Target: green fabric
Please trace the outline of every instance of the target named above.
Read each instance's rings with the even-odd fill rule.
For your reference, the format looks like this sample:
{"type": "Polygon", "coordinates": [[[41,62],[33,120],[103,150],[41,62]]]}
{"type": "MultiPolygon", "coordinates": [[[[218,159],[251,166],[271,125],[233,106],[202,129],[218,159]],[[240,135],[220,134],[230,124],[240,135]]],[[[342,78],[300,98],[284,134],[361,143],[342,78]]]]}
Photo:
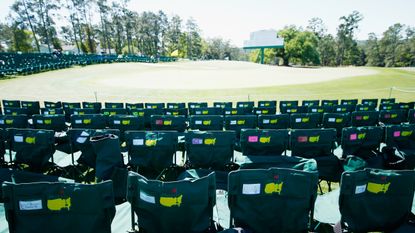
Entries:
{"type": "Polygon", "coordinates": [[[377,111],[357,111],[351,113],[351,126],[355,127],[368,126],[374,126],[378,125],[379,121],[379,112],[377,111]]]}
{"type": "Polygon", "coordinates": [[[112,134],[105,134],[103,135],[94,136],[90,138],[90,142],[93,148],[94,153],[96,154],[96,158],[95,175],[99,180],[109,180],[113,172],[116,167],[122,167],[124,164],[122,155],[120,149],[120,145],[119,136],[112,134]]]}
{"type": "Polygon", "coordinates": [[[165,182],[154,180],[149,180],[138,174],[130,172],[128,179],[128,185],[127,200],[131,203],[131,207],[137,216],[139,228],[148,233],[174,233],[178,232],[185,233],[202,233],[210,226],[213,214],[213,209],[216,199],[215,175],[213,172],[208,175],[201,178],[181,180],[170,182],[165,182]]]}
{"type": "Polygon", "coordinates": [[[256,107],[253,109],[253,113],[257,115],[275,115],[276,113],[276,107],[256,107]]]}
{"type": "Polygon", "coordinates": [[[290,146],[293,156],[298,156],[308,158],[316,158],[316,157],[332,155],[332,150],[334,149],[336,136],[336,131],[333,129],[299,129],[291,131],[291,135],[290,146]]]}
{"type": "Polygon", "coordinates": [[[294,113],[290,115],[290,128],[293,129],[309,129],[318,128],[318,126],[320,122],[320,114],[318,113],[294,113]]]}
{"type": "Polygon", "coordinates": [[[0,167],[5,161],[4,156],[6,152],[5,142],[6,140],[6,131],[0,128],[0,167]]]}
{"type": "Polygon", "coordinates": [[[207,116],[201,115],[195,115],[190,117],[189,122],[189,126],[192,130],[196,130],[195,129],[204,131],[207,130],[223,130],[223,124],[224,126],[223,120],[223,116],[219,115],[211,115],[207,116]]]}
{"type": "Polygon", "coordinates": [[[85,115],[72,115],[71,118],[71,124],[72,128],[79,128],[84,129],[82,128],[93,129],[102,129],[106,128],[107,124],[107,117],[101,114],[89,114],[85,115]]]}
{"type": "Polygon", "coordinates": [[[106,116],[115,115],[128,115],[128,109],[124,108],[103,108],[102,110],[101,108],[101,113],[106,116]]]}
{"type": "Polygon", "coordinates": [[[385,141],[387,146],[396,148],[400,154],[404,156],[405,160],[406,167],[409,169],[415,169],[415,124],[407,124],[405,125],[390,125],[386,127],[386,134],[385,141]]]}
{"type": "Polygon", "coordinates": [[[258,128],[263,129],[288,129],[289,127],[290,119],[290,115],[288,114],[279,114],[275,115],[262,115],[258,116],[258,128]]]}
{"type": "Polygon", "coordinates": [[[41,108],[41,114],[44,115],[49,115],[64,114],[64,110],[61,108],[41,108]]]}
{"type": "Polygon", "coordinates": [[[129,157],[129,163],[146,169],[158,171],[156,172],[160,173],[164,169],[172,165],[173,163],[173,157],[176,153],[178,140],[177,137],[177,132],[171,131],[154,131],[150,132],[138,131],[126,131],[125,135],[126,137],[127,146],[129,157]]]}
{"type": "Polygon", "coordinates": [[[415,109],[411,109],[410,111],[409,109],[408,116],[408,120],[409,124],[415,124],[415,109]]]}
{"type": "Polygon", "coordinates": [[[277,101],[271,101],[261,100],[263,101],[258,101],[258,107],[276,107],[277,105],[277,101]]]}
{"type": "Polygon", "coordinates": [[[231,115],[229,116],[225,116],[225,129],[228,130],[232,130],[236,132],[236,136],[239,140],[241,128],[242,129],[255,129],[257,125],[257,116],[255,115],[243,115],[237,116],[231,115]]]}
{"type": "Polygon", "coordinates": [[[163,103],[145,103],[145,108],[148,109],[163,109],[165,106],[165,104],[163,103]]]}
{"type": "Polygon", "coordinates": [[[309,216],[312,211],[317,194],[318,175],[317,172],[309,172],[280,168],[271,168],[269,169],[258,169],[233,171],[229,175],[228,202],[234,226],[249,229],[256,233],[297,232],[308,231],[309,216]]]}
{"type": "Polygon", "coordinates": [[[165,108],[163,109],[164,115],[180,116],[178,115],[187,117],[188,113],[188,109],[186,108],[165,108]]]}
{"type": "Polygon", "coordinates": [[[202,107],[198,108],[190,108],[189,110],[189,114],[192,115],[222,115],[222,109],[217,107],[202,107]]]}
{"type": "Polygon", "coordinates": [[[344,128],[342,132],[342,139],[341,143],[343,151],[343,158],[349,155],[353,155],[361,157],[364,159],[370,158],[373,154],[380,146],[384,133],[382,127],[351,127],[347,128],[344,128]]]}
{"type": "Polygon", "coordinates": [[[336,129],[337,133],[337,137],[339,141],[340,141],[342,133],[342,129],[350,125],[350,114],[348,113],[324,113],[323,116],[323,128],[332,128],[336,129]]]}
{"type": "Polygon", "coordinates": [[[60,232],[64,233],[81,232],[87,233],[106,232],[111,233],[111,223],[115,213],[114,199],[111,182],[106,182],[93,185],[61,183],[43,183],[15,184],[7,182],[3,184],[3,195],[5,202],[4,206],[10,232],[19,233],[25,233],[29,232],[36,233],[53,233],[60,232]]]}
{"type": "Polygon", "coordinates": [[[33,125],[35,129],[43,129],[52,130],[58,132],[66,131],[67,128],[65,120],[65,115],[61,114],[57,115],[33,115],[33,125]]]}
{"type": "Polygon", "coordinates": [[[376,103],[368,104],[360,104],[356,105],[356,107],[355,111],[359,112],[368,111],[376,111],[377,103],[376,101],[376,103]]]}
{"type": "Polygon", "coordinates": [[[94,129],[72,129],[67,133],[69,133],[72,151],[72,153],[79,151],[81,151],[81,154],[78,160],[77,159],[78,163],[86,165],[94,169],[96,165],[96,155],[90,142],[90,138],[94,136],[104,135],[107,134],[111,134],[120,135],[119,130],[113,129],[98,130],[94,129]]]}
{"type": "Polygon", "coordinates": [[[242,115],[246,114],[245,112],[245,108],[228,108],[228,107],[223,109],[223,115],[242,115]]]}
{"type": "Polygon", "coordinates": [[[96,111],[93,113],[97,114],[100,113],[102,106],[103,105],[99,102],[82,102],[82,107],[85,109],[93,109],[96,111]]]}
{"type": "Polygon", "coordinates": [[[40,105],[39,101],[22,101],[21,103],[22,107],[27,109],[28,110],[28,114],[31,115],[35,114],[39,114],[40,110],[40,105]]]}
{"type": "Polygon", "coordinates": [[[104,104],[104,108],[109,109],[120,108],[124,108],[124,103],[114,102],[105,102],[104,104]]]}
{"type": "Polygon", "coordinates": [[[398,109],[394,109],[392,110],[381,110],[380,113],[379,121],[387,125],[392,124],[401,124],[401,123],[406,121],[407,120],[407,116],[405,110],[398,109]]]}
{"type": "Polygon", "coordinates": [[[347,172],[351,171],[355,171],[362,170],[368,166],[367,162],[361,158],[356,156],[350,155],[348,156],[347,156],[343,165],[344,172],[345,171],[347,172]]]}
{"type": "Polygon", "coordinates": [[[6,107],[19,108],[21,107],[21,102],[18,100],[2,100],[3,105],[6,109],[6,107]]]}
{"type": "Polygon", "coordinates": [[[350,113],[354,111],[356,106],[354,105],[348,105],[340,104],[342,105],[337,105],[333,106],[333,112],[336,113],[350,113]]]}
{"type": "Polygon", "coordinates": [[[143,130],[145,129],[145,125],[144,118],[143,116],[123,115],[113,115],[108,118],[108,124],[109,128],[113,129],[117,129],[121,131],[120,141],[123,142],[125,141],[125,132],[129,130],[143,130]]]}
{"type": "Polygon", "coordinates": [[[27,128],[28,126],[28,117],[24,115],[15,115],[17,116],[9,115],[0,115],[0,128],[6,129],[7,128],[27,128]]]}
{"type": "Polygon", "coordinates": [[[186,117],[184,116],[162,116],[155,115],[151,116],[151,129],[154,130],[166,130],[173,131],[184,132],[187,126],[186,123],[186,117]]]}
{"type": "Polygon", "coordinates": [[[35,171],[39,171],[47,164],[49,160],[53,155],[55,151],[55,147],[54,132],[49,130],[18,129],[9,129],[9,139],[10,145],[12,150],[16,152],[15,158],[15,162],[19,164],[27,164],[31,169],[35,171]]]}
{"type": "Polygon", "coordinates": [[[274,167],[281,168],[289,168],[298,170],[309,171],[317,171],[317,164],[315,160],[292,156],[272,156],[274,157],[266,156],[245,156],[243,160],[236,162],[240,165],[240,169],[266,169],[274,167]]]}
{"type": "Polygon", "coordinates": [[[191,165],[196,168],[216,169],[220,170],[224,169],[226,165],[230,163],[234,153],[235,131],[192,131],[187,133],[186,134],[185,142],[186,146],[187,156],[191,165]]]}
{"type": "Polygon", "coordinates": [[[395,171],[366,169],[362,171],[348,172],[343,173],[341,181],[339,203],[339,207],[342,217],[341,221],[351,231],[356,232],[379,231],[389,231],[405,222],[411,211],[415,187],[415,171],[395,171]]]}
{"type": "Polygon", "coordinates": [[[242,152],[245,155],[253,156],[258,155],[280,155],[284,153],[288,146],[288,138],[289,140],[288,130],[280,129],[282,130],[276,130],[268,129],[270,130],[248,129],[242,129],[241,132],[240,140],[242,152]]]}

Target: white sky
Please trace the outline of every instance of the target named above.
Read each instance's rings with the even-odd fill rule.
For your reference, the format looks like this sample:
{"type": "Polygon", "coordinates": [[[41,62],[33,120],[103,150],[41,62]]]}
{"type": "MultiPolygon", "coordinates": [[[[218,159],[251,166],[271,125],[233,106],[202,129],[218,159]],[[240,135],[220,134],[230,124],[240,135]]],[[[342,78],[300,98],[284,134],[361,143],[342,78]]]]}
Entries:
{"type": "MultiPolygon", "coordinates": [[[[341,16],[350,14],[353,10],[357,10],[363,14],[364,18],[360,25],[360,29],[357,34],[357,38],[362,40],[367,38],[368,33],[373,32],[379,35],[394,23],[400,23],[408,25],[415,26],[415,1],[411,0],[315,0],[255,0],[141,0],[131,0],[129,8],[138,12],[163,10],[169,16],[175,14],[179,15],[182,19],[187,19],[193,17],[201,28],[204,37],[220,37],[231,40],[234,45],[241,47],[244,40],[249,39],[250,32],[265,29],[274,29],[278,30],[282,28],[286,25],[294,24],[298,26],[306,27],[310,18],[314,17],[318,17],[322,18],[328,29],[328,33],[335,34],[341,16]]],[[[8,13],[10,6],[15,0],[0,0],[0,20],[4,19],[8,13]]]]}

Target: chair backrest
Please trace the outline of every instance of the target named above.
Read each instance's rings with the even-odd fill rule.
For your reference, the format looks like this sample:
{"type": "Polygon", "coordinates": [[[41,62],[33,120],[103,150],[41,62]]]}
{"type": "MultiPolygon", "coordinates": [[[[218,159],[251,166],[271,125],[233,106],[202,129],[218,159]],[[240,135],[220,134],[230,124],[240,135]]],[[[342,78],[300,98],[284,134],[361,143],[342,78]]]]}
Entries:
{"type": "Polygon", "coordinates": [[[373,151],[378,150],[383,137],[383,129],[380,127],[367,126],[369,127],[352,127],[344,128],[342,132],[342,137],[341,144],[343,152],[343,157],[346,157],[348,155],[353,155],[358,156],[364,158],[368,158],[373,155],[373,151]]]}
{"type": "Polygon", "coordinates": [[[275,129],[243,129],[241,131],[240,142],[243,155],[251,156],[262,155],[282,155],[288,147],[288,143],[289,135],[287,129],[273,130],[275,129]]]}
{"type": "Polygon", "coordinates": [[[310,113],[321,113],[319,114],[329,113],[333,112],[333,106],[327,105],[322,106],[314,105],[312,106],[308,106],[307,108],[307,112],[310,113]]]}
{"type": "Polygon", "coordinates": [[[380,100],[380,104],[389,104],[397,102],[396,101],[396,99],[394,98],[385,98],[387,99],[383,98],[380,100]]]}
{"type": "Polygon", "coordinates": [[[164,115],[181,116],[183,116],[187,117],[188,115],[188,109],[186,108],[165,108],[162,110],[164,111],[163,114],[164,115]]]}
{"type": "Polygon", "coordinates": [[[344,104],[340,105],[334,105],[333,108],[333,112],[336,113],[350,113],[354,111],[355,111],[356,105],[351,105],[344,104]]]}
{"type": "Polygon", "coordinates": [[[52,130],[56,132],[61,132],[66,131],[67,127],[65,120],[65,115],[61,114],[56,114],[58,115],[33,115],[33,127],[36,129],[41,129],[52,130]]]}
{"type": "Polygon", "coordinates": [[[10,144],[10,149],[16,152],[15,161],[18,164],[27,164],[32,169],[38,171],[44,167],[53,155],[55,151],[55,146],[54,131],[48,130],[26,129],[8,129],[8,141],[10,144]]]}
{"type": "Polygon", "coordinates": [[[356,111],[351,113],[351,126],[355,127],[366,126],[374,126],[378,125],[379,121],[379,112],[377,111],[356,111]]]}
{"type": "Polygon", "coordinates": [[[290,115],[290,128],[295,129],[309,129],[318,128],[320,124],[320,114],[318,113],[294,113],[290,115]]]}
{"type": "Polygon", "coordinates": [[[59,102],[45,101],[44,102],[44,107],[47,108],[62,108],[62,102],[58,101],[59,102]]]}
{"type": "Polygon", "coordinates": [[[223,110],[223,114],[224,116],[229,115],[245,115],[246,113],[245,114],[245,109],[243,108],[224,108],[223,110]]]}
{"type": "Polygon", "coordinates": [[[407,116],[405,110],[399,109],[395,109],[397,110],[381,110],[379,114],[379,121],[386,125],[393,124],[401,124],[402,122],[406,122],[407,118],[407,116]]]}
{"type": "Polygon", "coordinates": [[[85,109],[94,109],[96,114],[100,112],[102,108],[102,104],[99,102],[82,102],[82,108],[85,109]]]}
{"type": "Polygon", "coordinates": [[[142,109],[144,108],[144,104],[142,103],[126,103],[126,108],[130,110],[137,109],[142,109]]]}
{"type": "Polygon", "coordinates": [[[400,109],[400,105],[396,103],[381,103],[379,107],[379,110],[393,110],[400,109]]]}
{"type": "Polygon", "coordinates": [[[187,126],[186,123],[186,117],[184,116],[179,116],[159,115],[152,115],[151,118],[151,129],[154,130],[170,130],[174,131],[183,132],[185,131],[187,126]]]}
{"type": "Polygon", "coordinates": [[[68,109],[69,114],[72,115],[80,115],[93,114],[97,114],[96,110],[92,108],[71,108],[73,109],[68,109]]]}
{"type": "Polygon", "coordinates": [[[152,169],[156,171],[160,172],[164,169],[174,164],[173,158],[178,148],[178,133],[174,131],[126,131],[125,135],[130,164],[148,169],[152,169]]]}
{"type": "Polygon", "coordinates": [[[415,125],[413,124],[404,124],[402,125],[392,125],[386,126],[385,141],[386,145],[391,147],[395,147],[400,150],[415,150],[415,125]]]}
{"type": "Polygon", "coordinates": [[[415,109],[412,109],[408,111],[408,117],[407,121],[411,124],[415,124],[415,109]]]}
{"type": "Polygon", "coordinates": [[[338,105],[339,101],[337,100],[322,100],[321,103],[322,106],[327,106],[325,105],[332,106],[338,105]]]}
{"type": "Polygon", "coordinates": [[[165,108],[165,104],[163,103],[145,103],[145,108],[148,109],[161,109],[165,108]]]}
{"type": "MultiPolygon", "coordinates": [[[[280,108],[280,113],[284,114],[301,113],[306,113],[307,111],[307,106],[281,106],[280,108]]],[[[279,104],[281,105],[281,103],[279,104]]]]}
{"type": "Polygon", "coordinates": [[[332,128],[336,129],[337,133],[337,137],[340,138],[342,133],[342,129],[350,125],[350,114],[348,113],[324,113],[323,116],[323,120],[322,124],[323,128],[332,128]]]}
{"type": "Polygon", "coordinates": [[[124,108],[124,103],[120,102],[105,102],[104,107],[104,108],[109,109],[124,108]]]}
{"type": "Polygon", "coordinates": [[[376,108],[378,104],[379,100],[377,99],[362,99],[361,104],[366,105],[371,105],[375,107],[376,108]]]}
{"type": "Polygon", "coordinates": [[[224,122],[223,116],[221,115],[210,115],[206,116],[202,115],[194,115],[189,118],[189,125],[190,129],[195,130],[209,131],[212,130],[223,130],[224,122]]]}
{"type": "Polygon", "coordinates": [[[224,169],[225,166],[230,163],[233,157],[234,149],[234,144],[236,135],[234,131],[188,131],[185,136],[185,142],[187,154],[188,159],[192,166],[196,168],[203,168],[224,169]]]}
{"type": "Polygon", "coordinates": [[[69,109],[77,108],[81,108],[81,103],[79,102],[62,102],[62,107],[65,111],[69,109]]]}
{"type": "Polygon", "coordinates": [[[2,100],[3,106],[5,108],[19,108],[21,107],[21,103],[20,100],[2,100]]]}
{"type": "Polygon", "coordinates": [[[308,107],[315,106],[319,106],[320,104],[320,100],[303,100],[302,102],[302,106],[306,106],[308,107]]]}
{"type": "Polygon", "coordinates": [[[186,103],[182,102],[184,103],[167,103],[166,106],[167,109],[182,109],[186,108],[186,103]]]}
{"type": "Polygon", "coordinates": [[[71,118],[71,126],[72,128],[91,129],[105,129],[107,126],[107,116],[100,114],[88,114],[84,115],[72,115],[71,118]]]}
{"type": "Polygon", "coordinates": [[[258,128],[263,129],[288,129],[289,127],[290,119],[290,115],[288,114],[279,114],[275,115],[259,115],[258,118],[258,128]]]}
{"type": "Polygon", "coordinates": [[[28,126],[28,116],[24,115],[15,115],[17,116],[9,115],[0,115],[0,128],[6,129],[7,128],[27,128],[28,126]]]}
{"type": "Polygon", "coordinates": [[[358,99],[342,99],[340,102],[341,105],[351,105],[356,106],[358,102],[358,99]]]}
{"type": "Polygon", "coordinates": [[[16,115],[29,115],[29,110],[26,108],[22,108],[18,107],[20,108],[9,107],[5,107],[3,110],[5,115],[11,115],[15,116],[16,115]]]}
{"type": "Polygon", "coordinates": [[[342,225],[347,227],[348,231],[355,232],[390,231],[405,223],[410,215],[414,195],[415,175],[415,171],[400,171],[384,170],[366,169],[361,171],[345,172],[342,175],[340,187],[339,206],[342,225]]]}
{"type": "Polygon", "coordinates": [[[279,106],[280,112],[282,108],[289,108],[298,106],[299,101],[295,100],[291,101],[281,101],[279,102],[279,106]]]}
{"type": "Polygon", "coordinates": [[[291,131],[290,140],[290,148],[293,156],[297,156],[307,158],[313,158],[332,155],[335,146],[336,136],[336,129],[297,129],[291,131]]]}
{"type": "Polygon", "coordinates": [[[216,186],[215,175],[213,172],[204,177],[166,182],[155,180],[150,180],[136,173],[130,172],[128,178],[128,184],[127,199],[131,204],[131,208],[137,216],[139,228],[148,233],[153,233],[200,232],[205,232],[211,225],[213,213],[213,207],[216,202],[216,186]]]}
{"type": "Polygon", "coordinates": [[[245,113],[243,114],[252,114],[252,111],[255,105],[254,101],[239,101],[238,103],[237,101],[236,107],[240,109],[245,113]]]}
{"type": "Polygon", "coordinates": [[[208,106],[207,102],[189,102],[188,105],[189,110],[193,108],[203,108],[208,107],[208,106]]]}
{"type": "Polygon", "coordinates": [[[231,102],[214,102],[213,105],[213,107],[216,107],[224,109],[225,108],[231,108],[233,107],[233,103],[231,102]]]}
{"type": "Polygon", "coordinates": [[[125,137],[125,132],[127,131],[140,130],[145,130],[145,126],[144,117],[135,116],[131,115],[113,115],[115,116],[110,116],[108,119],[108,127],[112,129],[116,129],[120,130],[121,135],[120,136],[120,141],[123,142],[126,140],[125,137]]]}
{"type": "Polygon", "coordinates": [[[276,113],[276,107],[254,107],[253,110],[253,114],[258,115],[275,115],[276,113]]]}
{"type": "Polygon", "coordinates": [[[127,115],[129,114],[129,110],[125,108],[105,108],[101,109],[101,114],[106,115],[104,116],[119,115],[127,115]]]}
{"type": "Polygon", "coordinates": [[[239,138],[241,129],[255,129],[257,125],[257,116],[255,115],[237,115],[233,116],[225,116],[225,129],[228,130],[232,130],[236,132],[236,135],[239,140],[239,138]]]}
{"type": "Polygon", "coordinates": [[[60,232],[64,229],[69,232],[95,232],[110,233],[112,220],[115,214],[115,208],[112,181],[105,182],[91,185],[74,183],[52,183],[46,182],[17,184],[5,182],[3,186],[3,194],[5,198],[5,212],[9,225],[10,231],[16,233],[33,232],[33,229],[41,229],[41,231],[47,233],[60,232]]]}
{"type": "Polygon", "coordinates": [[[272,168],[268,169],[246,169],[234,171],[229,173],[228,196],[228,204],[230,209],[231,221],[231,226],[240,227],[253,232],[270,233],[278,231],[279,232],[307,232],[310,220],[310,215],[312,216],[314,205],[317,195],[318,173],[282,168],[272,168]]]}
{"type": "Polygon", "coordinates": [[[49,115],[64,114],[64,110],[61,108],[41,108],[41,114],[44,115],[49,115]]]}
{"type": "Polygon", "coordinates": [[[21,104],[22,108],[26,108],[28,111],[28,113],[29,115],[38,114],[40,113],[40,102],[38,101],[22,101],[21,104]]]}
{"type": "Polygon", "coordinates": [[[258,101],[258,105],[256,106],[261,107],[277,107],[277,101],[271,100],[260,100],[262,101],[258,101]]]}
{"type": "Polygon", "coordinates": [[[356,111],[362,112],[363,111],[376,111],[376,105],[374,104],[357,104],[355,110],[356,111]]]}
{"type": "Polygon", "coordinates": [[[223,110],[221,108],[215,107],[201,107],[199,108],[190,108],[189,110],[189,114],[192,115],[222,115],[223,110]]]}

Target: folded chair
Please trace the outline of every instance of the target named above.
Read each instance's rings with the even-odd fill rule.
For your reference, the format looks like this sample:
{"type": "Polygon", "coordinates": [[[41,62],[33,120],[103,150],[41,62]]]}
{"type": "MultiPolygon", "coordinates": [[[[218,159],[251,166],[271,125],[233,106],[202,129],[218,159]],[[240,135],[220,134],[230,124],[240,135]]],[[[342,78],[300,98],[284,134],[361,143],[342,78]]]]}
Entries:
{"type": "Polygon", "coordinates": [[[383,98],[380,100],[380,104],[392,104],[396,102],[396,99],[394,98],[383,98]]]}
{"type": "Polygon", "coordinates": [[[246,156],[278,156],[283,155],[288,147],[288,143],[289,135],[287,129],[282,129],[278,130],[274,129],[242,129],[240,139],[242,154],[246,156]]]}
{"type": "Polygon", "coordinates": [[[148,109],[161,109],[165,108],[165,104],[163,103],[145,103],[145,108],[148,109]]]}
{"type": "Polygon", "coordinates": [[[229,115],[245,115],[246,113],[245,109],[243,108],[224,108],[223,110],[223,114],[224,116],[229,115]]]}
{"type": "Polygon", "coordinates": [[[131,110],[136,109],[142,109],[144,108],[144,104],[142,103],[126,103],[126,108],[131,110]]]}
{"type": "Polygon", "coordinates": [[[313,217],[314,205],[317,195],[318,173],[315,171],[305,171],[281,168],[272,168],[268,169],[256,169],[240,170],[234,171],[229,174],[228,203],[230,210],[230,227],[241,227],[248,232],[259,233],[292,232],[307,232],[310,227],[310,221],[313,217]]]}
{"type": "Polygon", "coordinates": [[[20,100],[2,100],[3,106],[5,108],[19,108],[21,107],[21,103],[20,100]]]}
{"type": "Polygon", "coordinates": [[[353,105],[343,104],[341,105],[335,105],[331,106],[333,107],[333,112],[336,113],[350,113],[354,111],[355,111],[356,105],[353,105]]]}
{"type": "MultiPolygon", "coordinates": [[[[307,106],[281,106],[280,108],[280,113],[283,114],[300,113],[306,113],[307,111],[307,106]]],[[[281,105],[281,103],[279,104],[281,105]]]]}
{"type": "Polygon", "coordinates": [[[207,102],[189,102],[188,105],[189,110],[195,108],[203,108],[208,107],[208,106],[207,102]]]}
{"type": "Polygon", "coordinates": [[[47,108],[62,108],[62,103],[60,101],[56,102],[48,101],[44,101],[44,107],[47,108]]]}
{"type": "Polygon", "coordinates": [[[252,114],[252,110],[253,110],[255,103],[252,101],[239,101],[238,103],[237,101],[236,107],[240,109],[245,113],[243,114],[252,114]]]}
{"type": "Polygon", "coordinates": [[[213,105],[214,107],[218,107],[223,109],[226,108],[231,108],[233,107],[233,103],[231,102],[214,102],[213,105]]]}
{"type": "Polygon", "coordinates": [[[337,100],[322,100],[321,103],[322,106],[334,106],[339,104],[339,101],[337,100]]]}
{"type": "Polygon", "coordinates": [[[332,128],[336,129],[337,133],[337,142],[340,142],[343,128],[350,126],[350,114],[348,113],[324,113],[323,116],[322,128],[332,128]]]}
{"type": "Polygon", "coordinates": [[[66,131],[68,127],[65,121],[65,117],[62,113],[61,115],[33,115],[33,127],[36,129],[41,129],[52,130],[56,132],[61,132],[66,131]]]}
{"type": "Polygon", "coordinates": [[[186,108],[186,103],[182,102],[184,103],[167,103],[166,106],[167,109],[182,109],[186,108]]]}
{"type": "Polygon", "coordinates": [[[351,105],[356,106],[358,103],[358,99],[342,99],[340,102],[341,105],[351,105]]]}
{"type": "Polygon", "coordinates": [[[221,108],[215,107],[202,107],[198,108],[190,108],[189,111],[189,115],[222,115],[223,110],[221,108]]]}
{"type": "Polygon", "coordinates": [[[166,115],[179,116],[179,115],[187,117],[188,115],[188,109],[186,108],[164,108],[163,111],[163,115],[166,115]]]}
{"type": "Polygon", "coordinates": [[[14,115],[12,116],[20,115],[29,115],[29,112],[27,108],[22,108],[18,107],[20,108],[9,107],[5,107],[3,110],[5,115],[14,115]]]}

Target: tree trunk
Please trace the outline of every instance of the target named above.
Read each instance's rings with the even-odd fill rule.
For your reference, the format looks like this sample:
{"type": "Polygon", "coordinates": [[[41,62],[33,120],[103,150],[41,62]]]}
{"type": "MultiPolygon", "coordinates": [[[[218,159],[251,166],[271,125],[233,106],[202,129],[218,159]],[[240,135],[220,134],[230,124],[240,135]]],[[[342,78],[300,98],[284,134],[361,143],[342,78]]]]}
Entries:
{"type": "Polygon", "coordinates": [[[34,30],[34,28],[30,19],[30,15],[29,15],[25,0],[22,1],[24,6],[26,16],[30,27],[35,40],[35,43],[38,51],[40,54],[40,47],[38,39],[37,40],[36,34],[34,30]]]}

